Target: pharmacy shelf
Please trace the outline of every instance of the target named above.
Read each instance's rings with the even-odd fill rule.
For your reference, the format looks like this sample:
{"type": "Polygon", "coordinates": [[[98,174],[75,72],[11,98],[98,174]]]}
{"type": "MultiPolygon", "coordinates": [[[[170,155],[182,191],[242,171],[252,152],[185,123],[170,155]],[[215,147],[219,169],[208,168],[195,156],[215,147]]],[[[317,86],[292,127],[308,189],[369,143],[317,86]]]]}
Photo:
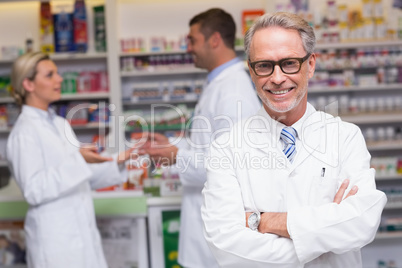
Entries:
{"type": "Polygon", "coordinates": [[[15,59],[0,59],[0,64],[3,65],[9,65],[13,63],[15,59]]]}
{"type": "Polygon", "coordinates": [[[53,54],[49,54],[49,55],[51,59],[56,61],[63,60],[82,60],[101,59],[106,59],[107,57],[107,53],[55,53],[53,54]]]}
{"type": "Polygon", "coordinates": [[[208,72],[205,70],[192,67],[187,68],[181,67],[179,68],[167,70],[153,70],[135,71],[129,72],[125,71],[121,71],[120,73],[121,77],[134,77],[155,76],[175,75],[192,74],[205,74],[208,72]]]}
{"type": "MultiPolygon", "coordinates": [[[[60,100],[64,101],[75,100],[91,100],[104,99],[108,99],[109,97],[109,92],[93,92],[89,93],[82,93],[66,94],[62,94],[60,100]]],[[[15,102],[14,98],[10,97],[0,97],[0,104],[13,103],[15,102]]]]}
{"type": "Polygon", "coordinates": [[[0,100],[0,104],[13,103],[15,102],[14,98],[10,97],[1,97],[0,100]]]}
{"type": "Polygon", "coordinates": [[[402,209],[402,202],[397,202],[393,203],[387,203],[384,208],[385,209],[389,210],[392,209],[402,209]]]}
{"type": "MultiPolygon", "coordinates": [[[[107,53],[55,53],[53,54],[49,54],[49,56],[52,60],[56,61],[69,60],[90,60],[95,59],[93,60],[100,59],[106,59],[107,57],[107,53]]],[[[0,64],[12,64],[15,60],[16,59],[0,59],[0,64]]]]}
{"type": "Polygon", "coordinates": [[[5,127],[7,128],[0,128],[0,134],[6,134],[10,133],[11,129],[10,127],[5,127]]]}
{"type": "Polygon", "coordinates": [[[118,55],[121,57],[140,56],[144,56],[163,55],[168,55],[187,54],[186,50],[173,50],[169,51],[149,51],[131,52],[122,52],[118,55]]]}
{"type": "Polygon", "coordinates": [[[104,99],[108,99],[109,97],[109,92],[91,92],[89,93],[82,93],[66,94],[62,94],[61,96],[61,100],[85,100],[104,99]]]}
{"type": "Polygon", "coordinates": [[[335,93],[356,92],[377,91],[381,90],[382,91],[386,90],[389,91],[402,91],[402,84],[401,84],[395,83],[397,84],[381,84],[373,85],[357,86],[331,87],[327,86],[321,87],[315,87],[309,88],[308,92],[313,94],[330,93],[335,93]]]}
{"type": "Polygon", "coordinates": [[[402,232],[398,231],[394,232],[378,232],[375,237],[375,240],[381,240],[398,239],[402,239],[402,232]]]}
{"type": "Polygon", "coordinates": [[[390,123],[401,123],[402,121],[402,112],[398,112],[400,113],[369,113],[365,114],[347,115],[342,115],[340,116],[342,120],[348,122],[356,124],[369,124],[390,123]]]}
{"type": "Polygon", "coordinates": [[[402,180],[402,174],[393,174],[391,175],[376,175],[376,181],[385,181],[398,180],[402,180]]]}
{"type": "MultiPolygon", "coordinates": [[[[144,56],[163,55],[170,55],[175,54],[173,55],[182,54],[187,54],[187,51],[185,50],[171,50],[167,51],[149,51],[129,52],[120,52],[119,55],[120,57],[139,56],[144,56]]],[[[242,46],[236,46],[235,49],[235,51],[240,52],[244,52],[244,47],[242,46]]]]}
{"type": "Polygon", "coordinates": [[[197,99],[192,99],[188,100],[182,99],[181,100],[177,99],[178,100],[156,100],[138,101],[135,102],[131,101],[124,101],[121,103],[125,106],[147,105],[156,104],[180,104],[195,103],[199,100],[197,99]]]}
{"type": "Polygon", "coordinates": [[[139,127],[131,127],[129,126],[125,128],[125,132],[129,133],[130,132],[143,132],[148,131],[146,132],[153,131],[180,131],[184,131],[188,129],[188,123],[182,124],[177,124],[166,126],[168,125],[159,125],[153,126],[149,124],[148,123],[146,129],[144,125],[144,129],[139,127]]]}
{"type": "Polygon", "coordinates": [[[375,151],[385,151],[402,150],[402,141],[383,141],[381,142],[371,142],[367,143],[367,147],[370,152],[375,151]]]}
{"type": "MultiPolygon", "coordinates": [[[[360,42],[353,42],[331,43],[317,43],[315,49],[317,50],[338,49],[357,49],[362,48],[379,47],[398,46],[402,45],[402,40],[391,40],[371,41],[363,40],[360,42]]],[[[243,46],[236,46],[236,51],[240,52],[245,50],[243,46]]]]}
{"type": "Polygon", "coordinates": [[[316,50],[335,49],[345,49],[349,48],[352,49],[367,48],[371,47],[392,46],[398,46],[402,45],[402,41],[400,40],[390,40],[374,41],[368,42],[367,40],[363,40],[360,42],[354,42],[334,43],[320,43],[316,44],[316,50]]]}
{"type": "Polygon", "coordinates": [[[107,124],[91,123],[87,123],[89,124],[75,125],[71,125],[71,127],[75,130],[88,130],[104,128],[109,128],[109,125],[107,124]]]}
{"type": "MultiPolygon", "coordinates": [[[[11,0],[14,2],[35,2],[38,0],[11,0]]],[[[10,2],[10,0],[0,0],[0,3],[6,3],[10,2]]]]}
{"type": "Polygon", "coordinates": [[[400,66],[394,65],[375,65],[373,66],[336,66],[328,68],[317,68],[317,65],[315,71],[315,72],[319,72],[338,73],[342,72],[346,70],[350,70],[367,71],[374,71],[375,74],[378,68],[380,68],[388,69],[389,68],[397,68],[400,66]]]}
{"type": "MultiPolygon", "coordinates": [[[[108,129],[110,125],[106,124],[92,123],[87,123],[89,124],[71,125],[71,127],[75,130],[94,130],[102,128],[108,129]]],[[[4,128],[0,129],[0,134],[9,134],[12,128],[10,127],[8,128],[4,128]]]]}

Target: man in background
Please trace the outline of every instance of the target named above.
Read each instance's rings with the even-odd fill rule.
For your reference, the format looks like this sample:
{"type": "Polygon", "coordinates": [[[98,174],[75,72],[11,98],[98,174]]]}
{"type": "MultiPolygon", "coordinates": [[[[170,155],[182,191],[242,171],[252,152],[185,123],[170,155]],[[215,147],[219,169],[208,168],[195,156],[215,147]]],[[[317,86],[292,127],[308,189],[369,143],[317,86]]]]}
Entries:
{"type": "Polygon", "coordinates": [[[139,152],[148,154],[156,161],[162,160],[170,165],[176,164],[183,187],[181,211],[181,222],[179,240],[179,254],[178,261],[182,266],[191,268],[198,267],[208,268],[219,267],[206,242],[203,233],[203,228],[200,211],[202,200],[201,192],[206,180],[206,174],[204,162],[204,158],[211,142],[222,133],[229,130],[232,125],[239,120],[255,114],[261,106],[249,76],[245,70],[244,64],[236,55],[234,48],[236,29],[233,17],[222,9],[214,8],[198,14],[190,20],[190,31],[188,35],[188,44],[187,51],[192,54],[196,67],[208,70],[207,80],[191,121],[190,135],[186,141],[177,146],[170,144],[166,136],[156,133],[150,133],[151,142],[146,144],[139,152]]]}

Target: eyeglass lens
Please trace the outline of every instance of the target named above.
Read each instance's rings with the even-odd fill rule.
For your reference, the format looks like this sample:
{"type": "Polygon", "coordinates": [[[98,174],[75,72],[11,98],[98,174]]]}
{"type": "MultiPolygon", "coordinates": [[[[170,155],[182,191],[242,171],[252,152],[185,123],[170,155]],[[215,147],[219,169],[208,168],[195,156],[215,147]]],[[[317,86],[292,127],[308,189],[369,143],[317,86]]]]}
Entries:
{"type": "MultiPolygon", "coordinates": [[[[281,69],[284,73],[289,73],[289,74],[293,73],[298,72],[300,67],[300,63],[298,60],[294,59],[287,59],[277,63],[280,65],[281,69]]],[[[268,75],[272,73],[274,68],[274,63],[269,61],[265,61],[263,62],[259,62],[255,64],[254,68],[255,70],[258,75],[268,75]]]]}

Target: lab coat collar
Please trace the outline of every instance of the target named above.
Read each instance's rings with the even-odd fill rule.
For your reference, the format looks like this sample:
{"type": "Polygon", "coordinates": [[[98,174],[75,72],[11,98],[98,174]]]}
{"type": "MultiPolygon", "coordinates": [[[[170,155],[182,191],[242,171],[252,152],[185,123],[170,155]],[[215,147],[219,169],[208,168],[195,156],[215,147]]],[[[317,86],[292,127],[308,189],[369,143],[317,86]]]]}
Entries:
{"type": "Polygon", "coordinates": [[[50,108],[46,111],[36,108],[32,106],[27,105],[23,105],[22,107],[22,111],[21,113],[28,117],[33,118],[37,118],[44,119],[48,120],[53,121],[56,116],[54,109],[50,108]]]}
{"type": "Polygon", "coordinates": [[[214,79],[209,82],[206,80],[203,87],[203,90],[200,97],[197,105],[198,105],[203,102],[203,98],[209,94],[208,91],[213,90],[219,90],[219,88],[214,85],[227,77],[226,76],[230,74],[239,70],[244,70],[244,63],[240,61],[231,64],[224,69],[220,71],[220,72],[214,79]]]}
{"type": "MultiPolygon", "coordinates": [[[[323,132],[321,131],[325,126],[325,122],[328,118],[328,114],[317,112],[313,106],[308,103],[305,114],[294,124],[292,125],[296,130],[298,134],[297,141],[297,153],[292,165],[288,163],[288,167],[291,171],[303,162],[308,157],[317,151],[322,139],[323,132]]],[[[251,140],[253,140],[258,147],[257,148],[267,153],[276,148],[278,154],[282,150],[281,145],[279,140],[282,129],[285,125],[271,118],[265,110],[264,108],[261,108],[257,114],[248,125],[248,134],[251,140]]]]}
{"type": "Polygon", "coordinates": [[[240,59],[236,57],[236,58],[233,59],[217,67],[210,72],[207,76],[207,82],[210,83],[214,79],[219,76],[220,73],[231,66],[236,64],[240,62],[240,59]]]}
{"type": "Polygon", "coordinates": [[[241,61],[236,61],[236,62],[231,64],[228,66],[217,75],[209,84],[212,84],[218,82],[223,79],[225,78],[225,76],[229,74],[238,70],[244,70],[244,63],[241,61]]]}
{"type": "MultiPolygon", "coordinates": [[[[267,131],[272,134],[272,140],[279,143],[280,136],[282,129],[287,126],[276,120],[272,119],[263,106],[258,112],[255,119],[251,124],[252,128],[253,128],[258,132],[263,132],[267,133],[267,131]],[[267,130],[267,126],[269,126],[268,128],[267,130]]],[[[296,130],[298,134],[298,138],[302,140],[304,135],[303,128],[306,122],[316,111],[314,107],[311,104],[307,103],[307,107],[305,112],[303,116],[295,123],[291,126],[296,130]]]]}

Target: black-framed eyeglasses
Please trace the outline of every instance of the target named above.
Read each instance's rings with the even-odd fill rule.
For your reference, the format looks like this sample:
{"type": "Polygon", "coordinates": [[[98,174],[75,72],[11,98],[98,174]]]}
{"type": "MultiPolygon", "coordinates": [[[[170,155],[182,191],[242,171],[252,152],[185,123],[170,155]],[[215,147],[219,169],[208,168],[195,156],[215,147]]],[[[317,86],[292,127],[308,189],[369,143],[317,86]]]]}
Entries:
{"type": "Polygon", "coordinates": [[[301,68],[303,62],[307,60],[311,54],[312,53],[308,53],[305,57],[301,58],[285,58],[278,61],[273,61],[265,60],[252,62],[251,63],[249,59],[249,64],[257,76],[270,76],[273,72],[276,65],[279,65],[283,73],[288,74],[294,74],[299,72],[301,68]]]}

